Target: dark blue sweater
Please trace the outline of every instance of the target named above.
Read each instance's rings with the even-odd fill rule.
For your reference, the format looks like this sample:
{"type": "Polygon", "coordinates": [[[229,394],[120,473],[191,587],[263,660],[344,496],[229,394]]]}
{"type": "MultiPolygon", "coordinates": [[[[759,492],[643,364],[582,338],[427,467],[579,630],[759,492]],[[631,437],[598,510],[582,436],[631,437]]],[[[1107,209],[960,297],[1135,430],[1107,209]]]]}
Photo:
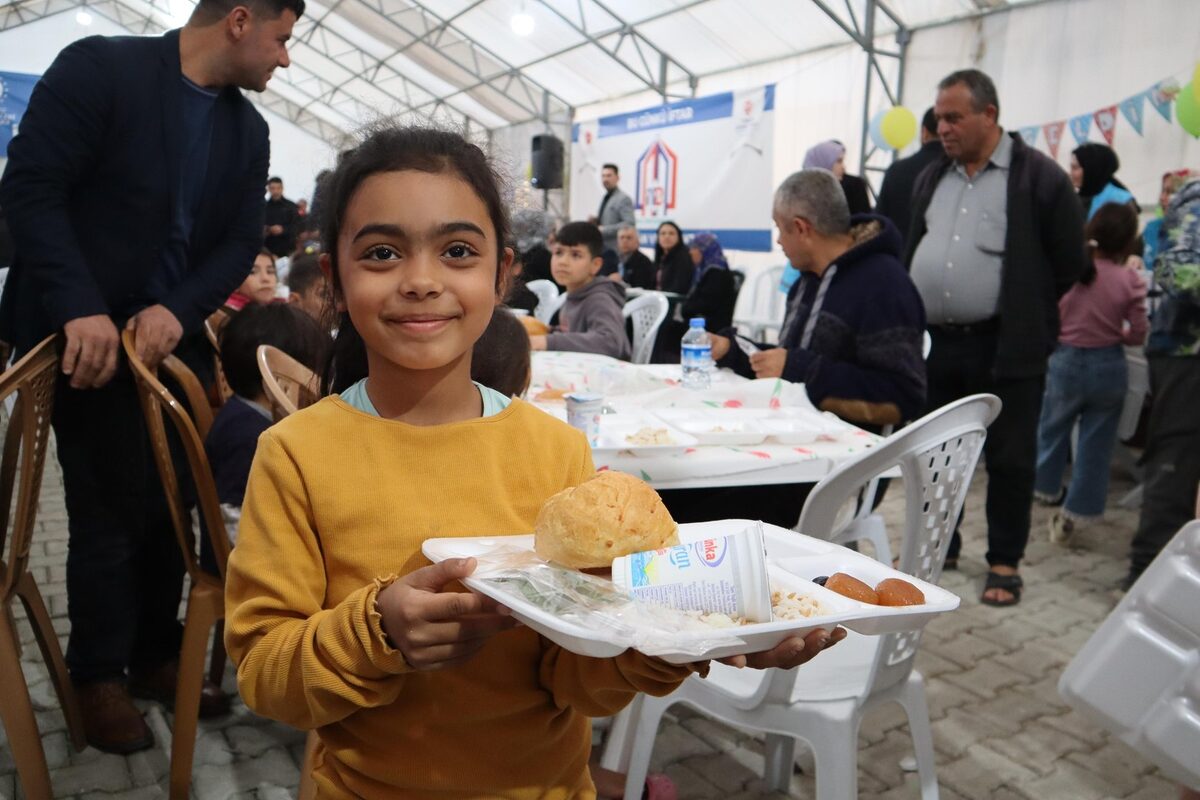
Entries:
{"type": "MultiPolygon", "coordinates": [[[[852,217],[851,233],[858,243],[834,262],[838,268],[830,279],[808,348],[799,347],[822,280],[814,273],[804,272],[791,288],[779,346],[788,350],[783,379],[804,384],[812,404],[855,423],[875,426],[913,420],[925,410],[926,376],[922,348],[926,316],[921,298],[901,262],[902,240],[895,226],[884,217],[864,214],[852,217]]],[[[718,363],[748,377],[755,377],[747,356],[732,336],[729,353],[718,363]]],[[[764,350],[777,345],[763,344],[764,350]]]]}
{"type": "Polygon", "coordinates": [[[273,422],[239,396],[233,396],[225,403],[216,416],[205,442],[205,448],[210,464],[220,502],[241,507],[248,477],[259,437],[273,422]]]}

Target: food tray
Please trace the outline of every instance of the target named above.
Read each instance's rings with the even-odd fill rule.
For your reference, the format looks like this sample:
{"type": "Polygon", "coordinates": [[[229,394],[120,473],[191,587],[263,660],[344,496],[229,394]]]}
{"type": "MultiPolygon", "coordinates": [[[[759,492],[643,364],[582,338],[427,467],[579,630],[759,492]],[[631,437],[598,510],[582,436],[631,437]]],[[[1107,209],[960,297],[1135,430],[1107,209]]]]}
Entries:
{"type": "MultiPolygon", "coordinates": [[[[824,613],[808,618],[712,629],[717,632],[733,632],[742,643],[719,647],[700,654],[679,652],[657,653],[659,657],[676,664],[768,650],[790,636],[802,636],[819,627],[829,628],[839,624],[863,634],[878,634],[920,629],[936,616],[959,607],[959,598],[951,592],[907,575],[846,548],[768,524],[763,524],[772,588],[795,591],[818,600],[824,613]],[[812,578],[841,570],[872,584],[886,577],[898,577],[910,581],[926,595],[925,605],[894,608],[869,605],[843,597],[811,582],[812,578]]],[[[523,599],[516,598],[487,582],[467,577],[463,582],[466,586],[505,604],[520,621],[571,652],[586,656],[604,658],[616,656],[626,649],[624,645],[612,642],[595,629],[564,620],[523,599]]],[[[482,557],[500,547],[533,549],[533,535],[497,537],[441,538],[426,540],[422,550],[434,562],[456,557],[482,557]]],[[[680,540],[685,542],[738,532],[753,523],[744,519],[680,525],[680,540]]]]}
{"type": "Polygon", "coordinates": [[[644,413],[625,413],[605,414],[601,416],[599,440],[592,450],[598,453],[612,453],[628,451],[637,456],[661,456],[681,453],[699,444],[699,440],[695,436],[682,431],[655,415],[644,413]],[[670,444],[632,444],[626,438],[645,428],[654,429],[664,429],[670,439],[670,444]]]}
{"type": "Polygon", "coordinates": [[[794,445],[810,444],[817,441],[822,437],[836,438],[851,427],[835,417],[810,409],[785,407],[780,409],[762,410],[756,412],[760,426],[765,430],[770,440],[781,444],[794,445]]]}
{"type": "Polygon", "coordinates": [[[656,410],[654,414],[676,428],[695,437],[703,445],[752,445],[761,443],[767,438],[767,432],[759,422],[759,415],[740,409],[718,409],[702,410],[669,408],[656,410]]]}
{"type": "Polygon", "coordinates": [[[1165,776],[1200,791],[1200,612],[1200,521],[1187,524],[1164,549],[1072,660],[1059,681],[1059,692],[1071,705],[1096,721],[1161,769],[1165,776]]]}

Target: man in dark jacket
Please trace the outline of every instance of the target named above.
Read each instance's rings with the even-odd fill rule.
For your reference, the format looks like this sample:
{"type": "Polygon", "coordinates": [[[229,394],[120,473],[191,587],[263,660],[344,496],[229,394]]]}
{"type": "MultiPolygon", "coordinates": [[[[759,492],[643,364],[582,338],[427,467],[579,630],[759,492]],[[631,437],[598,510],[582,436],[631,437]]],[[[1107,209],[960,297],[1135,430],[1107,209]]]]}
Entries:
{"type": "MultiPolygon", "coordinates": [[[[173,351],[196,370],[211,362],[201,349],[203,322],[244,279],[262,242],[263,189],[269,157],[268,126],[238,89],[263,91],[275,68],[289,66],[286,45],[304,0],[200,0],[186,27],[158,37],[88,37],[64,48],[39,82],[8,154],[0,195],[12,229],[16,254],[0,305],[0,336],[22,353],[50,334],[63,333],[65,342],[53,420],[63,475],[70,532],[67,572],[71,632],[67,661],[81,701],[87,742],[104,751],[126,753],[152,746],[154,738],[129,694],[172,700],[181,634],[177,616],[184,571],[130,372],[119,360],[121,327],[135,332],[137,355],[152,367],[173,351]]],[[[228,700],[211,684],[201,702],[202,716],[228,709],[228,700]]]]}
{"type": "Polygon", "coordinates": [[[850,215],[845,197],[832,173],[812,168],[793,174],[779,188],[773,213],[782,249],[802,275],[791,288],[779,346],[761,345],[761,351],[747,355],[731,329],[713,336],[713,356],[719,366],[730,368],[747,377],[779,377],[804,385],[813,405],[854,423],[875,427],[907,421],[921,415],[925,404],[925,366],[921,355],[925,318],[922,301],[900,262],[901,238],[886,218],[873,215],[850,215]]]}
{"type": "Polygon", "coordinates": [[[903,238],[907,241],[911,218],[913,189],[917,178],[928,166],[943,157],[944,149],[937,135],[937,122],[932,106],[924,115],[920,132],[921,147],[915,154],[897,161],[887,169],[880,190],[876,207],[876,213],[886,216],[894,223],[903,238]]]}
{"type": "Polygon", "coordinates": [[[612,280],[618,280],[631,287],[651,290],[655,289],[656,276],[653,262],[640,250],[638,231],[633,225],[624,225],[618,232],[617,244],[618,270],[607,276],[612,280]]]}
{"type": "Polygon", "coordinates": [[[282,178],[272,176],[267,183],[268,198],[264,212],[264,247],[277,257],[291,256],[294,252],[301,222],[297,205],[283,195],[284,189],[282,178]]]}
{"type": "MultiPolygon", "coordinates": [[[[1055,346],[1059,330],[1057,300],[1075,283],[1084,265],[1083,215],[1067,174],[1053,161],[998,126],[999,101],[991,78],[975,69],[952,73],[940,83],[934,110],[945,155],[919,175],[914,191],[912,223],[906,259],[929,318],[932,347],[927,363],[930,411],[967,395],[985,391],[999,396],[1005,406],[989,430],[984,452],[989,476],[987,504],[989,572],[981,601],[993,605],[1012,605],[1019,601],[1022,583],[1017,571],[1028,540],[1036,459],[1036,436],[1048,356],[1055,346]]],[[[946,563],[956,564],[961,541],[956,532],[946,563]]]]}

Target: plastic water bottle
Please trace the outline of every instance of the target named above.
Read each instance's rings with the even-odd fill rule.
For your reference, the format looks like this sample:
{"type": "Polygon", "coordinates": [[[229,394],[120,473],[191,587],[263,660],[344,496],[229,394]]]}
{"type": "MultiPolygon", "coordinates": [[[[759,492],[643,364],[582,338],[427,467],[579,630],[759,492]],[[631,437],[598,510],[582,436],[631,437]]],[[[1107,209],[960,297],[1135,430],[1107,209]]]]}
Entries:
{"type": "Polygon", "coordinates": [[[705,319],[701,317],[690,318],[689,328],[681,340],[681,349],[682,383],[685,388],[694,389],[707,389],[710,385],[710,373],[713,367],[711,339],[705,329],[705,319]]]}

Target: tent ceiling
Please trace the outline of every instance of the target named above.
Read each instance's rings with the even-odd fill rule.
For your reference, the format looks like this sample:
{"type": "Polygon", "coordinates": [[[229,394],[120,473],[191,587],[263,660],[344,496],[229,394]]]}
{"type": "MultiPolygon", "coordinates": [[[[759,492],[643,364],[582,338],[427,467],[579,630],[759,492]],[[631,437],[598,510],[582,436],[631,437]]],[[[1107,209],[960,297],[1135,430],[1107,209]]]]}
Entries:
{"type": "MultiPolygon", "coordinates": [[[[464,124],[476,133],[537,119],[566,122],[572,108],[641,91],[696,85],[701,78],[847,41],[863,20],[866,0],[480,0],[309,0],[306,15],[296,26],[290,69],[278,71],[259,102],[330,142],[381,115],[428,117],[464,124]],[[509,27],[513,15],[523,11],[534,19],[534,32],[527,37],[516,36],[509,27]]],[[[18,0],[0,5],[0,32],[39,18],[85,5],[136,33],[154,33],[183,23],[194,4],[192,0],[18,0]]],[[[877,35],[896,33],[899,21],[910,30],[945,20],[973,16],[1033,0],[879,0],[877,35]]]]}

